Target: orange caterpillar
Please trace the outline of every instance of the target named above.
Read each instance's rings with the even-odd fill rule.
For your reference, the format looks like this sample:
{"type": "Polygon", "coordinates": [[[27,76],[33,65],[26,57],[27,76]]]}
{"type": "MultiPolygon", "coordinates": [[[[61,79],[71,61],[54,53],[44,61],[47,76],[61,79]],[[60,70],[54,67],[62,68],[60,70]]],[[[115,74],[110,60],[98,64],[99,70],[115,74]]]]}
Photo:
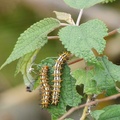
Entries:
{"type": "Polygon", "coordinates": [[[40,74],[41,77],[40,77],[42,89],[42,95],[41,104],[43,108],[47,108],[49,104],[50,94],[50,87],[48,83],[48,74],[47,76],[49,67],[48,66],[44,66],[41,71],[40,74]]]}
{"type": "Polygon", "coordinates": [[[52,97],[52,104],[57,105],[59,101],[60,91],[61,85],[60,84],[62,80],[61,79],[61,71],[60,70],[62,69],[62,65],[69,57],[69,53],[68,52],[64,52],[64,53],[60,55],[56,62],[54,66],[54,75],[53,73],[54,77],[54,81],[53,79],[54,85],[53,83],[52,97]]]}

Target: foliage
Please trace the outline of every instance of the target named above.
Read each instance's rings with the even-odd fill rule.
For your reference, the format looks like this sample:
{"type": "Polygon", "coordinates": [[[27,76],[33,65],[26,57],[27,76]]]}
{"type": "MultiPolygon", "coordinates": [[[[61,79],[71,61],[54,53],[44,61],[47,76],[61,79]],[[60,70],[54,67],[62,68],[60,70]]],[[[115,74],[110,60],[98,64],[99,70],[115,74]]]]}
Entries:
{"type": "Polygon", "coordinates": [[[96,49],[99,54],[103,54],[102,53],[105,47],[106,43],[103,37],[107,35],[107,29],[105,25],[102,21],[98,20],[91,20],[87,22],[82,24],[79,26],[69,26],[62,28],[59,32],[59,36],[62,43],[65,47],[69,51],[73,54],[80,58],[84,58],[86,61],[94,63],[95,62],[97,62],[96,58],[92,50],[91,50],[92,48],[96,49]]]}
{"type": "Polygon", "coordinates": [[[120,105],[111,105],[109,106],[108,106],[102,109],[103,110],[98,110],[94,111],[91,113],[92,115],[95,119],[96,120],[119,120],[120,118],[120,105]]]}
{"type": "Polygon", "coordinates": [[[13,51],[6,61],[1,67],[2,68],[6,65],[17,59],[20,59],[18,58],[22,57],[27,54],[36,50],[37,49],[39,49],[47,43],[47,34],[54,30],[56,28],[60,26],[60,24],[58,20],[51,18],[47,18],[45,19],[40,21],[36,23],[29,28],[23,33],[22,33],[18,39],[18,40],[13,50],[13,51]]]}
{"type": "MultiPolygon", "coordinates": [[[[102,54],[106,46],[106,42],[104,37],[108,35],[107,30],[108,30],[105,24],[100,20],[96,19],[90,20],[84,23],[79,26],[76,25],[72,17],[69,13],[61,12],[54,11],[56,15],[57,19],[53,18],[47,18],[38,22],[34,24],[23,33],[20,36],[11,54],[5,62],[1,67],[1,69],[6,65],[18,59],[19,59],[16,70],[16,75],[20,72],[22,73],[25,85],[31,89],[31,91],[35,89],[41,85],[40,78],[40,71],[42,67],[46,65],[49,66],[49,70],[48,75],[49,83],[52,90],[53,83],[53,79],[54,67],[57,57],[53,57],[47,58],[40,62],[41,63],[36,64],[34,60],[35,60],[38,53],[41,49],[48,41],[49,37],[47,35],[57,28],[59,28],[57,37],[55,36],[52,38],[60,38],[60,40],[69,53],[70,55],[69,59],[71,62],[72,56],[79,59],[83,58],[86,64],[85,69],[79,69],[71,71],[68,64],[65,62],[60,70],[60,73],[58,73],[62,80],[61,84],[60,93],[59,104],[55,105],[50,104],[48,108],[46,108],[51,114],[53,120],[55,120],[67,112],[66,108],[71,107],[77,106],[83,101],[80,99],[85,95],[89,97],[90,96],[98,95],[104,92],[107,95],[112,95],[118,93],[116,86],[116,82],[120,82],[120,76],[119,72],[120,70],[120,66],[113,64],[107,57],[102,54]],[[82,83],[83,87],[83,96],[82,96],[77,93],[76,86],[81,86],[82,83]],[[66,22],[68,23],[62,23],[61,20],[66,22]]],[[[112,105],[100,110],[97,110],[91,113],[91,116],[97,120],[104,120],[109,119],[111,120],[116,119],[120,119],[120,110],[119,112],[120,106],[118,105],[112,105]]],[[[111,0],[89,0],[91,1],[85,0],[64,0],[66,4],[74,8],[79,9],[87,8],[91,7],[96,4],[103,2],[111,2],[111,0]]],[[[61,63],[62,59],[59,58],[58,65],[59,67],[59,60],[61,63]]],[[[117,32],[120,33],[120,29],[117,29],[117,32]]],[[[72,118],[67,118],[69,120],[72,118]]],[[[51,100],[48,102],[51,103],[51,100]]],[[[87,106],[84,110],[86,110],[87,106]]],[[[71,63],[74,64],[75,62],[71,63]]],[[[92,97],[91,100],[92,102],[92,97]]]]}

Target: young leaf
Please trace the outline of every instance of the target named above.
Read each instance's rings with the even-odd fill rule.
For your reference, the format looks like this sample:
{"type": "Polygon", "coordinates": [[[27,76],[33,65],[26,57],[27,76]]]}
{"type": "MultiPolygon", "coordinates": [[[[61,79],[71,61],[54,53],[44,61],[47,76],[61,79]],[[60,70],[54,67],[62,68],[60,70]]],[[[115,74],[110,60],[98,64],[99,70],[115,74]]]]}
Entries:
{"type": "Polygon", "coordinates": [[[101,113],[98,120],[120,120],[120,105],[112,105],[107,107],[106,107],[103,109],[104,111],[102,114],[101,113]]]}
{"type": "Polygon", "coordinates": [[[35,81],[31,74],[31,71],[34,60],[36,56],[39,51],[40,50],[37,50],[35,51],[25,55],[21,58],[19,59],[16,70],[16,74],[18,74],[20,71],[23,75],[24,82],[26,86],[30,87],[31,92],[33,88],[33,85],[35,81]]]}
{"type": "Polygon", "coordinates": [[[96,20],[91,20],[85,23],[80,25],[81,26],[68,26],[63,28],[59,31],[59,35],[60,39],[67,50],[76,55],[77,57],[84,58],[86,61],[94,63],[95,61],[97,64],[97,60],[93,52],[92,53],[92,49],[96,49],[99,54],[101,54],[103,51],[105,47],[106,42],[103,37],[107,35],[107,29],[105,25],[102,21],[95,19],[96,20]]]}
{"type": "Polygon", "coordinates": [[[60,12],[54,11],[54,12],[59,20],[63,20],[69,23],[70,24],[75,25],[75,24],[71,16],[72,15],[64,12],[60,12]]]}
{"type": "Polygon", "coordinates": [[[100,92],[96,85],[96,83],[93,78],[94,76],[94,71],[93,70],[87,71],[80,69],[72,72],[72,76],[77,80],[76,83],[76,85],[80,85],[83,84],[84,86],[84,93],[89,94],[99,94],[100,92]]]}
{"type": "Polygon", "coordinates": [[[98,57],[98,61],[101,62],[101,63],[104,68],[105,69],[98,68],[100,67],[95,67],[94,72],[95,70],[95,74],[94,79],[97,83],[97,87],[104,90],[108,90],[113,88],[115,87],[115,83],[116,81],[120,81],[120,72],[119,74],[120,70],[120,66],[118,66],[109,61],[107,57],[105,56],[101,57],[98,57]]]}
{"type": "Polygon", "coordinates": [[[27,54],[36,50],[37,49],[39,49],[46,44],[48,40],[47,39],[47,34],[54,30],[56,28],[60,26],[60,22],[58,20],[51,18],[47,18],[45,19],[40,21],[34,24],[23,33],[22,33],[18,39],[18,40],[11,54],[5,62],[1,67],[1,69],[6,65],[19,58],[25,55],[26,54],[27,54]]]}
{"type": "MultiPolygon", "coordinates": [[[[63,67],[61,71],[62,75],[61,76],[62,81],[61,84],[61,89],[59,102],[57,106],[51,105],[50,104],[49,108],[47,108],[50,113],[51,113],[52,119],[52,120],[56,120],[57,119],[66,112],[66,107],[67,105],[72,106],[77,106],[81,101],[81,96],[77,93],[75,84],[75,80],[70,74],[70,70],[67,64],[63,65],[63,67]]],[[[49,79],[51,86],[53,83],[53,67],[57,58],[48,58],[46,59],[41,62],[42,63],[38,65],[38,69],[40,69],[42,66],[47,65],[49,66],[49,74],[48,72],[49,79]]]]}
{"type": "Polygon", "coordinates": [[[65,3],[69,5],[69,6],[77,9],[81,9],[88,8],[94,5],[104,1],[105,0],[64,0],[65,3]]]}

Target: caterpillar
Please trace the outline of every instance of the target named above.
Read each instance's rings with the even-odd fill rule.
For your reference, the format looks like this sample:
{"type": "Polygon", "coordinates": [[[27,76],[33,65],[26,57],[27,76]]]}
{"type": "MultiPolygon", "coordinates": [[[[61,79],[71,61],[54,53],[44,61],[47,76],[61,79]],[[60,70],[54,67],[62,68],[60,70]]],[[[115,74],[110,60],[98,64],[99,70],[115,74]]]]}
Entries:
{"type": "Polygon", "coordinates": [[[41,104],[43,108],[47,108],[49,104],[50,94],[50,87],[48,83],[48,73],[49,67],[48,66],[44,66],[44,68],[43,66],[40,72],[40,80],[42,81],[40,81],[42,89],[40,90],[42,90],[42,94],[40,95],[42,95],[41,104]]]}
{"type": "Polygon", "coordinates": [[[64,53],[60,55],[56,61],[55,65],[54,66],[54,75],[53,73],[54,78],[53,83],[54,81],[52,92],[52,103],[51,104],[57,105],[59,101],[60,94],[60,90],[61,86],[60,84],[62,80],[61,79],[61,73],[62,65],[69,57],[69,53],[68,52],[64,52],[64,53]]]}

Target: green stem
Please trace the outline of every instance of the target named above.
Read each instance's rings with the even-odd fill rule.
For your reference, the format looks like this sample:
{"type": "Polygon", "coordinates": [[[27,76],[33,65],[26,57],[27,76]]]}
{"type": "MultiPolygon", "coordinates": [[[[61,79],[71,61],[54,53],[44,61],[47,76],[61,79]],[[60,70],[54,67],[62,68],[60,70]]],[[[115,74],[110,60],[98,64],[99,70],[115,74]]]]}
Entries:
{"type": "MultiPolygon", "coordinates": [[[[85,106],[84,110],[83,111],[82,118],[81,116],[80,120],[85,120],[85,118],[86,118],[88,114],[88,110],[89,106],[85,106]]],[[[88,95],[87,99],[86,104],[90,102],[92,97],[91,95],[88,95]]]]}

